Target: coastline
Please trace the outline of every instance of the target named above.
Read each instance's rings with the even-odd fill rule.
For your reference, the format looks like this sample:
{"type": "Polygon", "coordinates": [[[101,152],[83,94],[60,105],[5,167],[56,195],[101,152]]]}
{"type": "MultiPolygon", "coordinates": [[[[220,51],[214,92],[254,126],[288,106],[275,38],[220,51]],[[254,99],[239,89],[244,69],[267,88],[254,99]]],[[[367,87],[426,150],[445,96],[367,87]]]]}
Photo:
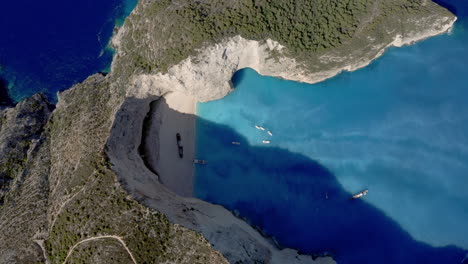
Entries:
{"type": "MultiPolygon", "coordinates": [[[[188,68],[195,67],[192,63],[192,57],[173,67],[169,74],[152,76],[139,76],[139,92],[147,92],[159,82],[166,83],[171,81],[175,88],[165,94],[156,102],[156,106],[151,108],[151,118],[148,136],[145,140],[145,158],[149,166],[158,176],[161,183],[175,193],[184,197],[193,197],[194,169],[192,161],[195,157],[195,132],[196,106],[198,100],[202,102],[222,98],[234,89],[230,80],[223,83],[228,85],[230,89],[214,90],[215,98],[211,98],[205,89],[201,95],[187,89],[181,89],[173,82],[179,82],[184,78],[172,78],[171,74],[178,73],[199,74],[205,68],[191,72],[187,71],[188,68]],[[181,134],[184,151],[184,157],[179,159],[175,137],[177,133],[181,134]],[[141,89],[142,86],[149,89],[141,89]],[[151,77],[156,77],[157,81],[151,77]]],[[[242,69],[249,67],[261,74],[283,79],[313,84],[333,77],[344,71],[351,72],[367,66],[384,54],[389,47],[400,47],[413,44],[433,36],[450,32],[457,18],[444,25],[438,30],[431,29],[426,32],[404,37],[398,34],[393,41],[381,48],[375,55],[366,61],[360,61],[331,71],[319,72],[306,76],[304,72],[294,73],[288,65],[288,72],[271,72],[271,65],[260,63],[267,60],[260,50],[280,50],[284,48],[278,43],[268,39],[262,47],[258,42],[243,39],[239,36],[224,43],[210,48],[206,52],[201,54],[206,57],[218,59],[224,56],[216,56],[216,52],[223,52],[235,49],[240,50],[242,54],[235,54],[234,58],[240,58],[236,68],[230,70],[234,73],[242,69]],[[232,47],[239,45],[255,50],[250,52],[246,48],[232,47]]],[[[193,79],[181,82],[193,84],[193,79]]],[[[229,56],[225,56],[223,59],[230,60],[229,56]]],[[[138,97],[145,97],[140,93],[138,97]]],[[[277,66],[273,70],[278,71],[277,66]]],[[[208,62],[215,65],[218,63],[208,62]]],[[[293,68],[299,67],[295,64],[293,68]]],[[[195,88],[200,84],[196,83],[195,88]]]]}
{"type": "MultiPolygon", "coordinates": [[[[284,47],[278,42],[268,39],[263,43],[258,41],[245,39],[239,35],[225,40],[218,44],[210,46],[198,51],[197,56],[192,56],[171,67],[167,73],[143,74],[133,76],[130,87],[126,91],[128,97],[144,98],[170,91],[176,91],[193,96],[200,102],[206,102],[222,98],[231,92],[234,88],[231,82],[232,75],[239,70],[246,68],[252,68],[260,74],[288,80],[312,84],[324,81],[337,75],[344,71],[351,72],[367,66],[373,61],[383,55],[388,48],[410,45],[428,38],[450,32],[457,18],[442,17],[431,27],[421,32],[408,32],[404,34],[396,34],[385,43],[367,43],[366,47],[353,53],[335,50],[316,56],[317,69],[313,71],[304,69],[302,64],[283,53],[284,47]],[[271,54],[276,52],[282,54],[278,60],[272,59],[271,54]]],[[[113,43],[118,46],[123,33],[119,33],[113,43]]]]}

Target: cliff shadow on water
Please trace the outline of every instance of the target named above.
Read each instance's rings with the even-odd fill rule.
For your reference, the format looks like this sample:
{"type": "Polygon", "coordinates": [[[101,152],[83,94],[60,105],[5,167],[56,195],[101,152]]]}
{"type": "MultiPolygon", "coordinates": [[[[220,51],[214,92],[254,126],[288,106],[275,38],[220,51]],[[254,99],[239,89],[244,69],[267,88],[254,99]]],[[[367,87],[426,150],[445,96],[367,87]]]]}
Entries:
{"type": "Polygon", "coordinates": [[[244,137],[228,127],[198,118],[197,125],[197,153],[203,156],[199,157],[208,161],[208,165],[197,165],[194,191],[197,197],[212,203],[220,204],[239,215],[265,234],[274,238],[280,246],[293,248],[307,254],[331,254],[338,263],[386,263],[390,264],[401,263],[462,263],[467,251],[454,246],[436,247],[415,240],[393,220],[377,208],[366,202],[365,198],[356,200],[350,199],[353,194],[346,192],[339,183],[332,172],[318,162],[300,154],[276,147],[252,146],[244,137]],[[237,141],[241,145],[233,145],[231,141],[237,141]],[[205,136],[205,141],[198,141],[205,136]]]}

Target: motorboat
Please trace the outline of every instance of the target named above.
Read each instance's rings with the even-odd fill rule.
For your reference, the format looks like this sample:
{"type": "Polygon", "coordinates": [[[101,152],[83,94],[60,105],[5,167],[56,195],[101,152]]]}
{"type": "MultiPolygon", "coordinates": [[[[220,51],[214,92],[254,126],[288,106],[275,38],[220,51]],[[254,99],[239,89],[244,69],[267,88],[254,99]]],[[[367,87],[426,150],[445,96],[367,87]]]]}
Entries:
{"type": "Polygon", "coordinates": [[[199,164],[203,165],[207,164],[207,161],[205,160],[198,159],[194,159],[193,162],[195,164],[199,164]]]}
{"type": "Polygon", "coordinates": [[[267,131],[267,132],[270,136],[274,136],[273,135],[271,131],[267,131]]]}
{"type": "Polygon", "coordinates": [[[262,126],[255,125],[255,128],[260,130],[265,131],[265,128],[261,127],[262,126]]]}
{"type": "Polygon", "coordinates": [[[232,144],[235,145],[240,145],[241,143],[236,141],[232,141],[232,144]]]}
{"type": "Polygon", "coordinates": [[[352,199],[358,199],[366,195],[367,195],[368,191],[367,189],[362,191],[358,193],[357,193],[352,196],[352,199]]]}
{"type": "Polygon", "coordinates": [[[265,144],[270,144],[271,142],[267,140],[263,140],[262,143],[265,144]]]}

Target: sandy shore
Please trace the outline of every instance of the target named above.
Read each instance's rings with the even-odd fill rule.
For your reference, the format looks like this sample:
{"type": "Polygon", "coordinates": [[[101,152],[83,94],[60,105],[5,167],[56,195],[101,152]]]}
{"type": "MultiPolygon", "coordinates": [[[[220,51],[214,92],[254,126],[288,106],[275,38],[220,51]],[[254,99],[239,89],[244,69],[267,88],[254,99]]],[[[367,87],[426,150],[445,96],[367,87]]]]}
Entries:
{"type": "Polygon", "coordinates": [[[196,101],[193,97],[177,92],[171,92],[157,101],[156,105],[152,110],[152,117],[147,140],[147,158],[155,172],[157,173],[161,182],[167,187],[179,195],[186,197],[193,197],[193,178],[194,174],[193,167],[193,163],[195,147],[195,123],[196,101]],[[183,158],[179,157],[176,135],[178,132],[181,136],[181,140],[180,144],[183,148],[183,158]]]}

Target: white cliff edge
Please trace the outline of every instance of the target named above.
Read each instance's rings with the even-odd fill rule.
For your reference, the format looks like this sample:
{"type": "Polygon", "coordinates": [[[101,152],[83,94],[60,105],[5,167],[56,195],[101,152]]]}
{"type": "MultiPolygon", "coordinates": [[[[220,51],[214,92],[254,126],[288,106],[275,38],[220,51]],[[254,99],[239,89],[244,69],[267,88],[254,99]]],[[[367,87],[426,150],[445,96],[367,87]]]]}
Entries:
{"type": "MultiPolygon", "coordinates": [[[[197,56],[188,58],[169,69],[168,73],[146,74],[135,76],[133,80],[133,85],[127,91],[127,96],[133,96],[139,98],[146,98],[152,95],[160,95],[165,92],[176,91],[194,96],[199,102],[204,102],[222,98],[232,90],[231,78],[236,71],[250,67],[262,75],[272,76],[294,81],[309,83],[316,83],[332,77],[343,71],[353,71],[368,65],[375,59],[379,57],[390,47],[402,47],[433,36],[449,32],[456,20],[449,17],[442,17],[436,21],[438,25],[423,32],[409,32],[404,36],[400,34],[395,35],[394,40],[388,44],[374,44],[369,40],[370,57],[363,57],[359,54],[347,54],[343,56],[336,55],[333,51],[317,56],[317,61],[324,66],[331,62],[338,62],[342,64],[338,67],[333,67],[324,71],[309,72],[304,69],[295,59],[282,56],[277,60],[271,56],[273,51],[283,55],[284,47],[276,41],[269,39],[262,43],[258,41],[248,40],[238,36],[229,39],[198,52],[197,56]]],[[[423,20],[415,23],[424,23],[423,20]]]]}

